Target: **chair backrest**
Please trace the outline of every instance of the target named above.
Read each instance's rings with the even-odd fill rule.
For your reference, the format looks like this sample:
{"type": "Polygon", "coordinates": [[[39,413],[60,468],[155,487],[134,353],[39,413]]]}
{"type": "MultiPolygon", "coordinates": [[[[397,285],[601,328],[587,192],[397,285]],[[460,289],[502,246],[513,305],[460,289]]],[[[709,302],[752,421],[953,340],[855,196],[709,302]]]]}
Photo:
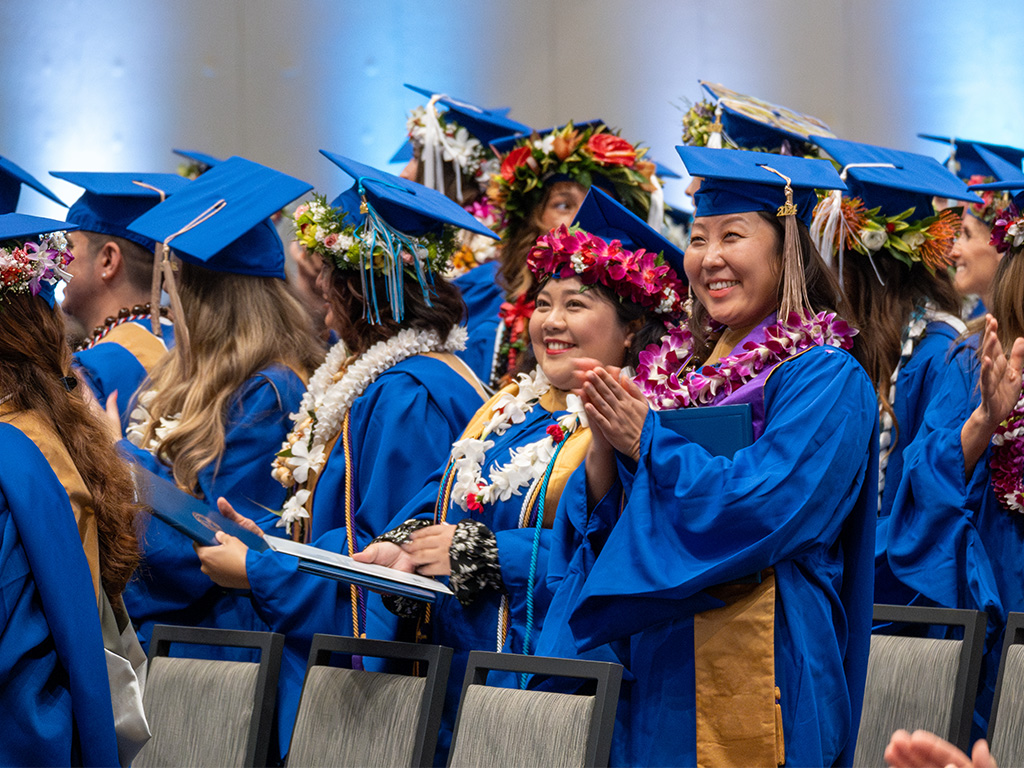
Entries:
{"type": "Polygon", "coordinates": [[[432,645],[423,645],[318,634],[314,636],[301,698],[289,749],[288,764],[305,768],[341,768],[345,766],[427,766],[432,765],[453,649],[432,645]],[[331,657],[334,653],[416,663],[425,676],[329,667],[331,657]]]}
{"type": "Polygon", "coordinates": [[[925,729],[936,733],[963,749],[967,748],[980,670],[986,621],[984,614],[978,611],[937,608],[875,605],[874,622],[891,622],[901,624],[904,630],[938,628],[937,634],[949,634],[952,628],[963,639],[872,634],[863,708],[853,766],[876,766],[884,764],[883,753],[893,732],[901,728],[910,731],[925,729]]]}
{"type": "Polygon", "coordinates": [[[453,767],[508,765],[531,765],[587,767],[607,764],[623,667],[613,663],[473,651],[469,658],[448,764],[453,767]],[[490,670],[575,680],[577,688],[583,680],[585,693],[562,693],[543,690],[520,690],[485,685],[490,670]]]}
{"type": "Polygon", "coordinates": [[[1010,613],[1007,622],[998,678],[991,713],[988,736],[992,754],[998,764],[1003,766],[1024,765],[1024,613],[1010,613]]]}
{"type": "Polygon", "coordinates": [[[132,764],[138,768],[154,766],[265,766],[267,762],[284,637],[277,633],[156,625],[151,638],[144,706],[153,736],[132,764]],[[248,662],[169,657],[171,645],[224,646],[253,649],[259,652],[259,662],[248,662]]]}

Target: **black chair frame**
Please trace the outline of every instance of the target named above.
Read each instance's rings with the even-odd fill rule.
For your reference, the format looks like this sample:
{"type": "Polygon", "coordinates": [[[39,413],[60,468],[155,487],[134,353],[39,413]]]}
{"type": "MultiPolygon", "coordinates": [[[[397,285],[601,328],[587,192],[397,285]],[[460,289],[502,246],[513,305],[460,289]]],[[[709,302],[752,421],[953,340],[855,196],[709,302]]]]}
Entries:
{"type": "Polygon", "coordinates": [[[957,675],[955,680],[949,731],[942,736],[964,751],[968,751],[971,727],[984,648],[984,640],[987,622],[985,614],[980,611],[934,607],[875,604],[873,610],[873,621],[926,625],[936,625],[962,628],[963,634],[957,675]]]}
{"type": "Polygon", "coordinates": [[[989,726],[987,737],[991,745],[996,717],[1003,691],[1003,680],[1009,646],[1016,644],[1024,644],[1024,613],[1012,612],[1008,614],[1004,637],[996,686],[989,721],[989,726]]]}
{"type": "Polygon", "coordinates": [[[156,625],[151,636],[148,658],[167,657],[173,644],[203,645],[254,649],[261,652],[255,692],[255,706],[260,716],[253,718],[247,741],[244,766],[267,766],[276,704],[278,679],[284,644],[284,635],[278,633],[167,625],[156,625]]]}
{"type": "Polygon", "coordinates": [[[479,651],[470,651],[460,701],[460,708],[452,739],[453,751],[457,741],[462,718],[461,706],[471,685],[486,685],[487,676],[490,671],[521,673],[540,676],[592,681],[596,684],[594,709],[591,719],[584,763],[585,768],[595,768],[600,765],[607,765],[610,751],[623,669],[621,665],[607,662],[479,651]]]}
{"type": "Polygon", "coordinates": [[[425,681],[426,692],[417,722],[414,751],[411,762],[411,766],[432,766],[442,716],[446,685],[450,669],[453,650],[449,647],[425,644],[418,644],[321,634],[314,634],[306,674],[315,666],[329,666],[332,654],[368,657],[392,660],[415,662],[426,666],[425,681]]]}

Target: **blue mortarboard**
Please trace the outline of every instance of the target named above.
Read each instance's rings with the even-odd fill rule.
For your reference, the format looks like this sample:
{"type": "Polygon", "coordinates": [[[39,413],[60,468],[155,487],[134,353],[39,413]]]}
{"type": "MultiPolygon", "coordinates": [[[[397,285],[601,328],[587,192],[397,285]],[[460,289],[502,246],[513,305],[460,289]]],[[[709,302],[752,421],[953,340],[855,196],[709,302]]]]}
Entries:
{"type": "Polygon", "coordinates": [[[12,161],[0,156],[0,213],[12,213],[16,211],[22,186],[27,185],[46,197],[60,205],[67,206],[57,196],[33,176],[12,161]]]}
{"type": "Polygon", "coordinates": [[[1001,177],[998,171],[1005,166],[992,166],[990,156],[994,155],[1020,172],[1024,155],[1024,149],[1008,146],[927,134],[917,134],[921,138],[946,144],[951,148],[951,153],[946,162],[947,168],[961,179],[967,179],[973,176],[993,177],[998,181],[1001,177]]]}
{"type": "Polygon", "coordinates": [[[655,172],[658,177],[664,179],[678,179],[682,178],[681,175],[669,167],[655,160],[651,160],[655,165],[656,170],[655,172]]]}
{"type": "Polygon", "coordinates": [[[68,211],[66,220],[84,231],[93,232],[125,238],[148,250],[154,250],[155,241],[128,230],[129,224],[162,201],[159,190],[169,197],[190,182],[177,174],[157,173],[82,172],[51,172],[52,176],[82,187],[85,191],[68,211]]]}
{"type": "MultiPolygon", "coordinates": [[[[508,136],[529,133],[531,127],[507,118],[508,108],[485,109],[469,102],[452,98],[443,95],[436,103],[445,107],[450,118],[467,130],[469,134],[486,146],[500,138],[508,136]]],[[[411,142],[407,141],[389,161],[393,163],[407,162],[413,158],[413,150],[411,142]]],[[[405,83],[405,87],[430,99],[439,93],[411,85],[405,83]]]]}
{"type": "Polygon", "coordinates": [[[740,148],[772,150],[781,148],[786,143],[806,143],[811,135],[834,136],[826,124],[817,118],[753,97],[742,94],[715,83],[701,80],[700,84],[721,109],[722,128],[727,137],[740,148]]]}
{"type": "Polygon", "coordinates": [[[167,242],[181,260],[216,271],[255,276],[285,277],[283,245],[268,217],[312,189],[312,185],[257,163],[238,157],[233,157],[219,163],[166,201],[156,206],[131,224],[129,230],[159,242],[167,242]]]}
{"type": "MultiPolygon", "coordinates": [[[[0,243],[13,240],[23,243],[43,235],[58,231],[73,231],[79,228],[75,225],[52,219],[17,213],[0,214],[0,243]]],[[[52,309],[55,303],[54,291],[55,285],[41,280],[38,296],[47,302],[48,306],[52,309]]]]}
{"type": "Polygon", "coordinates": [[[684,252],[605,192],[595,187],[591,187],[575,218],[574,223],[585,231],[606,241],[619,240],[627,250],[637,250],[641,248],[650,252],[663,254],[666,260],[685,284],[686,280],[683,265],[684,252]]]}
{"type": "Polygon", "coordinates": [[[691,176],[703,177],[702,184],[694,196],[696,217],[759,211],[776,212],[785,202],[785,180],[778,173],[789,177],[798,218],[809,225],[814,208],[817,203],[816,189],[846,189],[834,167],[827,161],[761,152],[677,146],[677,150],[691,176]]]}
{"type": "MultiPolygon", "coordinates": [[[[515,147],[518,142],[534,135],[541,139],[550,134],[556,131],[563,130],[567,124],[530,132],[529,130],[514,135],[503,137],[490,143],[495,152],[505,154],[515,147]]],[[[581,130],[602,125],[608,125],[602,120],[596,119],[580,122],[573,122],[574,129],[581,130]]]]}
{"type": "Polygon", "coordinates": [[[223,161],[221,159],[211,155],[193,150],[173,149],[174,153],[189,160],[200,166],[206,166],[207,169],[213,167],[223,161]]]}
{"type": "MultiPolygon", "coordinates": [[[[989,168],[991,172],[985,175],[993,177],[997,182],[1002,181],[1014,183],[1018,183],[1024,180],[1024,170],[1018,165],[1009,162],[979,145],[976,149],[979,156],[989,168]]],[[[974,186],[969,185],[973,190],[974,186]]]]}
{"type": "Polygon", "coordinates": [[[456,203],[437,191],[326,150],[320,150],[322,154],[355,179],[356,184],[331,202],[332,206],[341,208],[351,215],[358,217],[358,208],[361,198],[360,185],[369,202],[390,227],[409,236],[417,237],[426,233],[439,231],[444,223],[497,239],[497,235],[456,203]]]}
{"type": "Polygon", "coordinates": [[[1004,190],[1009,192],[1013,197],[1014,204],[1019,211],[1024,211],[1024,173],[1018,178],[1014,178],[969,186],[971,190],[1004,190]]]}
{"type": "Polygon", "coordinates": [[[934,215],[933,197],[948,198],[974,203],[981,202],[980,198],[969,190],[962,180],[957,178],[933,158],[919,154],[845,140],[814,136],[813,141],[825,150],[844,170],[850,197],[860,198],[869,209],[879,207],[884,216],[897,215],[911,207],[916,208],[911,218],[918,220],[934,215]]]}

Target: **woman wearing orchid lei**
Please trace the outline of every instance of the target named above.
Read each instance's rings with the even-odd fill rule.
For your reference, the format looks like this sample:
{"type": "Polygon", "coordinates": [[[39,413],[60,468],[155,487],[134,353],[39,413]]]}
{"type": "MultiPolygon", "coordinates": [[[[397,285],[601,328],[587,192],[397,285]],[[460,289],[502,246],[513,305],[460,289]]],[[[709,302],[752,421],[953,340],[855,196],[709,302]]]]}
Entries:
{"type": "Polygon", "coordinates": [[[978,201],[965,184],[934,160],[920,155],[835,139],[820,138],[821,144],[844,170],[840,173],[850,190],[840,196],[838,190],[824,196],[816,212],[811,234],[843,285],[854,312],[852,319],[865,338],[863,361],[879,396],[880,441],[875,597],[877,603],[910,605],[917,593],[894,576],[886,555],[888,520],[903,469],[903,454],[921,426],[922,416],[937,389],[951,344],[966,327],[960,318],[960,302],[949,273],[953,248],[961,226],[961,209],[949,208],[935,212],[932,196],[978,201]]]}
{"type": "MultiPolygon", "coordinates": [[[[140,558],[134,529],[137,512],[131,475],[101,420],[91,413],[84,390],[74,376],[62,312],[54,306],[54,285],[71,278],[67,267],[72,258],[62,222],[12,213],[0,217],[0,581],[3,585],[3,630],[0,636],[0,708],[6,721],[0,736],[0,763],[7,765],[70,765],[107,766],[120,764],[104,648],[123,657],[120,631],[132,629],[120,597],[140,558]]],[[[115,697],[122,701],[126,691],[114,690],[115,697]]]]}
{"type": "MultiPolygon", "coordinates": [[[[610,366],[633,364],[644,339],[658,339],[670,321],[681,316],[683,287],[671,263],[680,264],[681,256],[670,243],[605,195],[603,204],[615,207],[629,228],[631,251],[618,240],[587,233],[603,216],[596,200],[588,198],[579,214],[580,229],[562,227],[538,240],[527,261],[537,285],[536,308],[528,328],[538,368],[520,376],[480,409],[423,491],[395,519],[397,526],[358,558],[428,575],[447,576],[456,598],[445,598],[432,607],[427,625],[432,641],[455,648],[457,664],[473,649],[533,653],[550,598],[545,577],[552,525],[563,485],[585,456],[590,438],[580,399],[572,393],[575,360],[593,357],[610,366]]],[[[461,677],[453,671],[439,749],[446,751],[461,677]]],[[[395,605],[398,612],[414,611],[417,606],[395,605]]]]}
{"type": "MultiPolygon", "coordinates": [[[[654,163],[645,159],[646,149],[625,140],[600,121],[577,127],[572,123],[542,135],[535,134],[517,141],[501,158],[499,171],[492,176],[487,196],[503,213],[502,243],[495,280],[486,287],[494,301],[480,303],[481,310],[499,305],[501,311],[468,315],[467,326],[469,337],[467,362],[487,381],[497,386],[509,374],[514,374],[528,344],[526,324],[532,310],[530,289],[534,280],[526,262],[537,238],[563,225],[570,225],[592,184],[610,191],[630,211],[646,221],[652,208],[652,196],[662,199],[654,163]]],[[[655,204],[660,226],[661,207],[655,204]]]]}
{"type": "MultiPolygon", "coordinates": [[[[373,170],[375,182],[364,178],[363,194],[350,200],[348,209],[334,208],[319,196],[294,212],[297,239],[323,261],[318,283],[327,307],[326,322],[340,337],[309,381],[308,391],[291,417],[293,427],[275,456],[266,457],[266,472],[288,491],[279,523],[298,539],[345,555],[359,551],[387,529],[392,516],[416,494],[484,399],[484,389],[453,353],[463,345],[466,333],[458,326],[464,308],[457,290],[443,276],[455,242],[455,228],[422,213],[431,222],[429,231],[418,230],[396,215],[384,220],[375,193],[405,181],[373,170]],[[395,245],[386,247],[383,226],[395,245]]],[[[250,588],[252,604],[271,629],[287,636],[280,686],[278,718],[282,754],[287,750],[313,633],[326,632],[393,640],[398,632],[397,618],[369,599],[366,591],[298,571],[295,559],[250,550],[237,538],[227,537],[223,546],[199,549],[204,571],[221,586],[250,588]]],[[[473,220],[452,201],[449,211],[473,220]]]]}
{"type": "Polygon", "coordinates": [[[584,471],[575,474],[562,495],[548,582],[557,587],[537,652],[542,655],[595,657],[622,661],[632,673],[613,739],[613,765],[829,765],[852,758],[867,658],[871,616],[870,566],[877,442],[874,394],[862,367],[849,352],[855,332],[836,313],[844,304],[839,288],[811,243],[807,230],[817,188],[841,185],[828,162],[760,153],[679,147],[690,175],[702,176],[685,267],[694,302],[688,323],[642,353],[633,383],[614,368],[592,362],[580,367],[585,411],[593,436],[584,471]],[[700,408],[743,403],[751,405],[754,441],[731,457],[713,455],[668,427],[655,409],[700,408]]]}
{"type": "MultiPolygon", "coordinates": [[[[941,606],[985,611],[988,618],[982,683],[974,721],[980,725],[987,719],[995,686],[1007,613],[1024,610],[1024,463],[1024,399],[1021,395],[1024,329],[1024,218],[1013,206],[995,217],[991,243],[1003,253],[993,281],[989,314],[982,329],[956,344],[949,355],[935,394],[924,414],[921,430],[905,452],[903,476],[892,508],[888,544],[890,561],[897,576],[931,602],[941,606]]],[[[1024,204],[1024,195],[1017,195],[1017,205],[1024,204]]]]}

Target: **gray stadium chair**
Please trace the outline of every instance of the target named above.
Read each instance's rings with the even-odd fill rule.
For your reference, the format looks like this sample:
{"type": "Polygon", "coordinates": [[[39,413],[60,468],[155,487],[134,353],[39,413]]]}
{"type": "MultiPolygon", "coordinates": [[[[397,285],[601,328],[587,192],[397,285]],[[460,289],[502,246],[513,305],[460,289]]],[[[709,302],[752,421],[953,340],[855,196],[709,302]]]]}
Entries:
{"type": "Polygon", "coordinates": [[[988,739],[993,757],[1000,766],[1024,765],[1024,613],[1009,613],[999,672],[989,725],[988,739]]]}
{"type": "Polygon", "coordinates": [[[439,646],[372,640],[317,634],[314,638],[288,756],[288,765],[306,768],[343,768],[347,766],[431,766],[433,759],[453,649],[439,646]],[[348,669],[328,666],[334,653],[391,660],[410,666],[416,664],[425,676],[348,669]]]}

